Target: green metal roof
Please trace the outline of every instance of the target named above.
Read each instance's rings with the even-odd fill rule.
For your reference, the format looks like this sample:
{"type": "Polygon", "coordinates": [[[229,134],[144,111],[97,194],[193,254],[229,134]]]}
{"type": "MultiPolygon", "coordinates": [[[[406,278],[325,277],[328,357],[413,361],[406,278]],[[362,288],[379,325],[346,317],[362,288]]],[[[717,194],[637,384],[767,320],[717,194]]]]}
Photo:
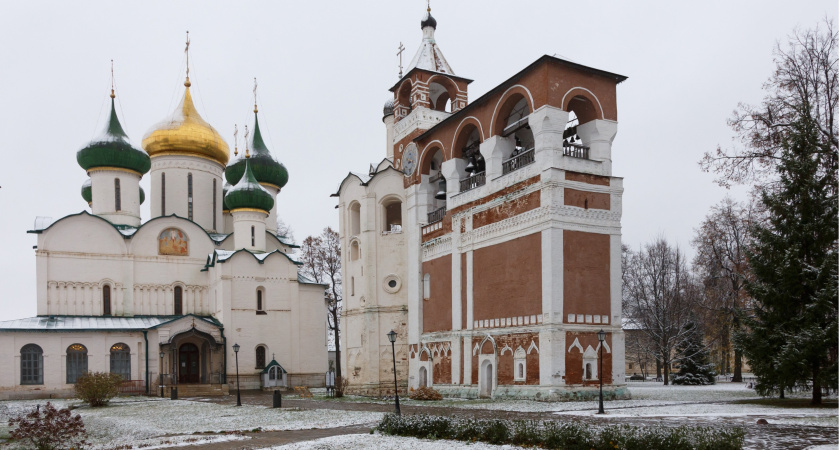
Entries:
{"type": "Polygon", "coordinates": [[[91,180],[89,177],[83,184],[81,188],[81,194],[83,198],[89,205],[92,201],[92,193],[91,180]]]}
{"type": "MultiPolygon", "coordinates": [[[[255,112],[255,119],[254,132],[250,144],[250,148],[251,152],[250,161],[251,168],[257,181],[261,183],[266,183],[275,185],[281,188],[287,184],[288,180],[288,172],[284,165],[275,159],[271,154],[264,142],[259,126],[257,115],[255,112]]],[[[238,158],[231,162],[227,167],[225,171],[225,177],[231,185],[236,185],[244,174],[245,168],[245,158],[238,158]]]]}
{"type": "Polygon", "coordinates": [[[224,197],[224,205],[231,210],[242,208],[251,208],[263,210],[269,212],[272,208],[274,204],[273,196],[264,188],[257,181],[250,167],[250,158],[245,158],[245,170],[244,174],[236,185],[232,187],[224,197]]]}
{"type": "Polygon", "coordinates": [[[83,169],[88,170],[99,167],[114,167],[128,169],[143,174],[147,173],[150,169],[151,164],[149,154],[131,146],[125,133],[117,117],[114,104],[115,99],[111,98],[111,113],[108,122],[102,135],[95,139],[89,144],[77,152],[77,161],[83,169]]]}

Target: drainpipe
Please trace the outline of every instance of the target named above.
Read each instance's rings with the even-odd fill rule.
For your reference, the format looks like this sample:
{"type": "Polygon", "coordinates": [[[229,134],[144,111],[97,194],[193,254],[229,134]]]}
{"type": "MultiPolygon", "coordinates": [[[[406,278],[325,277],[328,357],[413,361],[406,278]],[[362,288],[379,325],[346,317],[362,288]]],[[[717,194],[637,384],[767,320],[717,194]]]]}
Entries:
{"type": "Polygon", "coordinates": [[[220,332],[223,339],[223,347],[224,351],[223,352],[224,356],[223,361],[223,366],[224,364],[222,375],[223,381],[222,379],[222,384],[227,384],[227,375],[226,377],[227,364],[226,337],[225,337],[223,328],[220,327],[220,332]]]}
{"type": "Polygon", "coordinates": [[[147,330],[143,330],[145,345],[145,375],[146,391],[146,395],[149,395],[149,369],[148,365],[149,357],[149,347],[147,335],[147,330]]]}

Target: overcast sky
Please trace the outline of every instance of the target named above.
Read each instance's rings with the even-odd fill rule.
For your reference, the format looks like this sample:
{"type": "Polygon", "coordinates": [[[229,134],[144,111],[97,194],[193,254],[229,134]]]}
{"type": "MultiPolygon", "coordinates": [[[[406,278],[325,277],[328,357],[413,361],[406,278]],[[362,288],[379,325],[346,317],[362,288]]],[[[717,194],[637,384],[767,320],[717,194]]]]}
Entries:
{"type": "MultiPolygon", "coordinates": [[[[36,314],[35,236],[26,234],[37,215],[59,218],[88,208],[79,191],[87,176],[76,162],[75,152],[101,131],[107,112],[111,59],[115,60],[118,112],[132,143],[139,148],[144,132],[175,109],[183,90],[185,30],[190,30],[192,95],[200,112],[232,146],[233,124],[252,124],[252,82],[258,77],[261,126],[271,152],[288,167],[291,179],[278,198],[280,217],[293,228],[297,241],[328,226],[337,227],[336,199],[328,197],[348,171],[367,171],[368,163],[381,161],[386,152],[381,110],[398,73],[396,51],[400,41],[406,46],[405,63],[412,58],[421,40],[420,20],[427,4],[424,0],[249,2],[180,1],[86,2],[3,1],[0,5],[0,124],[4,161],[0,168],[0,321],[36,314]]],[[[695,228],[711,206],[728,194],[696,165],[704,151],[735,144],[725,122],[738,102],[758,103],[762,96],[761,85],[773,71],[772,47],[797,27],[811,28],[825,16],[836,18],[839,10],[835,0],[801,1],[612,2],[433,0],[431,10],[438,23],[436,40],[457,75],[475,80],[468,89],[472,101],[546,53],[630,77],[618,87],[618,133],[613,146],[613,175],[624,178],[623,241],[636,247],[661,233],[691,254],[690,243],[695,228]]],[[[142,208],[143,220],[149,220],[149,200],[142,208]]],[[[745,188],[732,190],[734,197],[744,198],[745,188]]],[[[150,193],[148,174],[140,183],[150,193]]]]}

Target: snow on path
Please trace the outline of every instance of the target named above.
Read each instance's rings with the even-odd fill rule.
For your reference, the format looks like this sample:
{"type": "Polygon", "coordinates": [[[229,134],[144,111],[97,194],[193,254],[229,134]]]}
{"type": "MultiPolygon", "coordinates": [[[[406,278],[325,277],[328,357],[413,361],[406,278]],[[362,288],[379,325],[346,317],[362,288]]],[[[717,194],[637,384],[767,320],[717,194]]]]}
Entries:
{"type": "MultiPolygon", "coordinates": [[[[120,399],[103,408],[80,407],[72,411],[81,415],[88,433],[88,439],[97,449],[129,444],[158,445],[164,441],[181,442],[190,439],[218,439],[219,436],[197,435],[193,433],[215,433],[259,429],[266,431],[330,428],[378,422],[384,414],[378,412],[344,411],[340,415],[331,410],[274,409],[260,406],[245,406],[239,407],[182,400],[165,400],[143,399],[128,401],[120,399]]],[[[0,423],[7,423],[9,417],[32,410],[37,404],[45,404],[46,400],[30,401],[0,402],[0,423]]],[[[54,400],[55,407],[65,407],[70,404],[79,405],[78,400],[54,400]]]]}
{"type": "Polygon", "coordinates": [[[471,443],[448,440],[437,440],[419,439],[408,437],[387,436],[376,434],[349,434],[290,444],[269,448],[273,450],[373,450],[384,449],[407,450],[469,449],[474,450],[506,450],[521,449],[522,447],[507,445],[493,445],[479,442],[471,443]]]}

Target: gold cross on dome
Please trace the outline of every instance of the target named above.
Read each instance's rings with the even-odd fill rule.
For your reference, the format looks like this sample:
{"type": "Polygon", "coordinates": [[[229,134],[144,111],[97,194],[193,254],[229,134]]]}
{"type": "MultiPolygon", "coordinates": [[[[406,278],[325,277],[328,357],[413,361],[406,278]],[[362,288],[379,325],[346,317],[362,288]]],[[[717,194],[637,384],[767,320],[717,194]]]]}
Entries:
{"type": "Polygon", "coordinates": [[[114,67],[113,58],[111,61],[111,91],[110,98],[115,98],[114,87],[114,67]]]}
{"type": "Polygon", "coordinates": [[[401,78],[403,74],[402,55],[402,54],[405,49],[402,42],[401,41],[398,47],[398,51],[397,55],[399,56],[399,77],[401,78]]]}
{"type": "Polygon", "coordinates": [[[236,124],[235,123],[234,130],[234,134],[233,132],[234,138],[234,142],[235,146],[234,155],[237,156],[238,156],[238,149],[237,147],[238,143],[237,139],[238,135],[238,129],[236,124]]]}
{"type": "Polygon", "coordinates": [[[254,86],[253,90],[254,98],[254,111],[255,115],[258,111],[257,104],[257,80],[255,76],[254,78],[254,86]]]}
{"type": "Polygon", "coordinates": [[[245,129],[245,135],[244,133],[245,143],[245,158],[247,159],[250,157],[249,152],[248,144],[249,130],[247,126],[248,125],[244,125],[245,129]]]}

